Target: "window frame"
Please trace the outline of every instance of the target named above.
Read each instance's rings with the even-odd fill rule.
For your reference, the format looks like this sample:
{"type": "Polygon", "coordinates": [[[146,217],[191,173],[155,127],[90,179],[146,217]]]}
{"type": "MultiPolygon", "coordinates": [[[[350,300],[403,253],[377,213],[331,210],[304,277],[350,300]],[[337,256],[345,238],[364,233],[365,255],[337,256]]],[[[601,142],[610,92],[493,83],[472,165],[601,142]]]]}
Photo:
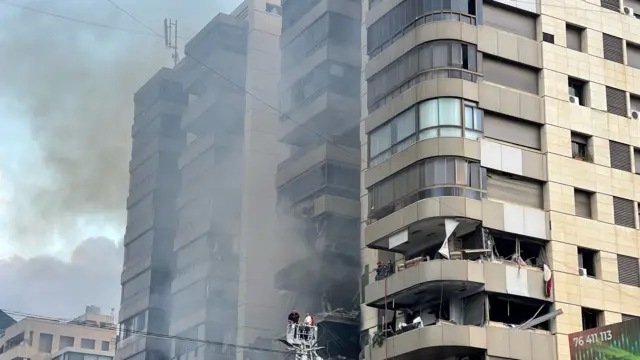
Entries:
{"type": "Polygon", "coordinates": [[[472,140],[480,140],[483,135],[483,125],[484,113],[479,104],[459,98],[451,97],[441,97],[423,101],[412,106],[371,131],[367,134],[368,138],[368,167],[378,165],[399,152],[420,141],[435,138],[451,137],[460,138],[464,138],[472,140]],[[443,99],[456,101],[455,110],[459,119],[459,125],[453,124],[441,123],[441,101],[443,99]],[[415,124],[413,133],[401,139],[397,139],[397,127],[399,122],[408,112],[412,112],[415,124]],[[375,141],[375,136],[388,131],[390,137],[389,146],[374,153],[372,151],[372,145],[375,141]],[[435,125],[424,126],[421,115],[429,105],[435,104],[435,113],[437,117],[435,125]],[[443,135],[441,130],[451,129],[458,130],[460,135],[455,136],[443,135]],[[422,135],[434,131],[436,132],[436,136],[428,136],[422,135]],[[472,120],[467,119],[468,111],[471,111],[472,120]],[[469,120],[472,124],[467,124],[469,120]]]}

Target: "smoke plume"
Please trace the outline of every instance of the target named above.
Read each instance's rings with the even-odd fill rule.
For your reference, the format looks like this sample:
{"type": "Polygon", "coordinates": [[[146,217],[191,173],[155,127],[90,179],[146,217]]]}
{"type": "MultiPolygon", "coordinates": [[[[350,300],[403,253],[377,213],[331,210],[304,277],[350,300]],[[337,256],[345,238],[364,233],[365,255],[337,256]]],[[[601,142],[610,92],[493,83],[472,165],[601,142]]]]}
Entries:
{"type": "Polygon", "coordinates": [[[27,259],[15,257],[0,261],[0,284],[4,284],[0,294],[0,307],[4,309],[67,319],[81,314],[87,305],[96,305],[101,307],[103,313],[108,313],[110,309],[119,307],[120,284],[117,280],[121,271],[123,248],[117,247],[113,241],[105,238],[92,238],[84,241],[73,251],[70,261],[65,262],[55,258],[44,256],[27,259]]]}
{"type": "MultiPolygon", "coordinates": [[[[110,30],[53,17],[1,4],[0,41],[3,55],[0,60],[0,97],[18,105],[37,146],[20,161],[21,179],[14,179],[14,192],[10,206],[8,237],[19,242],[21,247],[39,245],[53,233],[64,239],[79,236],[77,230],[82,227],[79,218],[123,228],[125,215],[125,202],[128,191],[128,161],[130,157],[133,94],[156,70],[170,62],[169,52],[165,50],[163,40],[152,35],[139,35],[146,30],[105,1],[70,1],[59,4],[41,0],[15,3],[51,13],[121,28],[133,29],[136,33],[110,30]]],[[[185,36],[192,35],[213,13],[207,11],[222,5],[216,1],[194,0],[189,7],[163,4],[156,1],[121,1],[120,5],[139,15],[141,20],[160,30],[164,17],[178,16],[185,36]]]]}

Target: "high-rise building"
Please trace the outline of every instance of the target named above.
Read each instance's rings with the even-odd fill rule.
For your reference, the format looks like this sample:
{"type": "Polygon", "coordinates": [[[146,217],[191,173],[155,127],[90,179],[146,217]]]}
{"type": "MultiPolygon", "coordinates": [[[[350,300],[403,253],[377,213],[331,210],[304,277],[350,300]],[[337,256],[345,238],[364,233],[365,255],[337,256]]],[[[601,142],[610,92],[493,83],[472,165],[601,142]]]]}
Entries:
{"type": "MultiPolygon", "coordinates": [[[[280,69],[278,40],[281,26],[281,8],[278,1],[245,0],[230,14],[219,14],[184,46],[186,56],[172,69],[163,69],[135,94],[136,112],[133,133],[133,148],[123,284],[123,296],[120,320],[123,328],[220,343],[250,345],[272,338],[281,328],[285,313],[272,282],[280,260],[285,255],[275,238],[276,168],[286,155],[284,146],[277,141],[278,109],[278,82],[280,69]]],[[[130,335],[125,332],[118,351],[118,360],[134,358],[143,360],[245,358],[250,355],[235,347],[130,335]]]]}
{"type": "Polygon", "coordinates": [[[363,51],[363,113],[361,125],[363,158],[362,180],[365,194],[361,202],[364,224],[362,234],[364,277],[362,328],[364,338],[369,338],[361,357],[371,360],[417,357],[433,359],[569,359],[568,333],[640,316],[640,286],[638,204],[640,128],[640,3],[636,0],[570,1],[372,0],[364,1],[363,36],[367,43],[363,51]],[[378,260],[393,267],[376,269],[378,260]]]}
{"type": "MultiPolygon", "coordinates": [[[[121,279],[122,293],[119,321],[121,328],[166,335],[169,329],[170,293],[173,264],[173,243],[177,227],[176,214],[176,203],[180,182],[178,159],[185,144],[185,136],[180,126],[182,112],[187,104],[187,98],[182,90],[182,86],[171,69],[163,68],[135,93],[134,100],[134,120],[132,130],[132,155],[130,163],[130,183],[127,204],[127,225],[124,242],[125,252],[121,279]]],[[[171,343],[162,339],[137,336],[133,332],[121,331],[116,355],[117,359],[154,360],[165,360],[171,343]]]]}
{"type": "Polygon", "coordinates": [[[280,83],[281,98],[280,141],[290,148],[289,158],[277,165],[278,216],[280,234],[288,246],[289,257],[275,277],[275,286],[284,293],[283,302],[296,309],[304,316],[307,311],[318,320],[321,353],[324,358],[341,356],[351,359],[358,358],[359,334],[358,330],[360,257],[358,242],[359,235],[360,153],[359,130],[360,108],[360,40],[361,2],[353,0],[322,0],[306,1],[288,0],[283,2],[282,34],[280,39],[282,73],[280,83]]]}

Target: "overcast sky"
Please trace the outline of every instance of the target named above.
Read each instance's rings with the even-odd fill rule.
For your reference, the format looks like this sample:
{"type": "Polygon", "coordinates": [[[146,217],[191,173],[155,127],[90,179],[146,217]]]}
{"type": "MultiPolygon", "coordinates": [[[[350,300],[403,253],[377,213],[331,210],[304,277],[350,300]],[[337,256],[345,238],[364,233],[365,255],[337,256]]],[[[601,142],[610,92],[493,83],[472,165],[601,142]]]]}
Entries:
{"type": "MultiPolygon", "coordinates": [[[[164,41],[152,34],[140,34],[148,31],[105,0],[0,0],[0,175],[0,301],[0,308],[66,318],[82,313],[87,304],[102,306],[104,313],[119,305],[120,290],[119,279],[123,251],[121,245],[126,216],[125,205],[127,193],[133,94],[159,67],[171,65],[170,51],[164,48],[164,41]],[[132,31],[112,30],[59,18],[16,7],[10,4],[23,6],[57,15],[132,31]]],[[[164,18],[178,19],[179,35],[187,40],[220,11],[230,12],[241,0],[115,0],[119,5],[161,34],[164,18]]]]}

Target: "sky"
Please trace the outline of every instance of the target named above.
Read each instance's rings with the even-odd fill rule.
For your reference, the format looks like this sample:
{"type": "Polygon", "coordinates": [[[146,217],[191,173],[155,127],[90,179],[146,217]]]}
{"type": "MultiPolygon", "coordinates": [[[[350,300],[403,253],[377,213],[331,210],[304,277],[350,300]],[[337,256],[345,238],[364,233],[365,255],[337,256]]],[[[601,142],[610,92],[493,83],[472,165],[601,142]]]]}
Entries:
{"type": "MultiPolygon", "coordinates": [[[[133,93],[161,67],[172,65],[171,52],[164,47],[164,41],[127,16],[106,0],[0,0],[0,82],[0,285],[0,309],[66,318],[82,314],[86,305],[98,305],[106,312],[119,306],[121,265],[123,254],[122,241],[126,219],[125,203],[128,192],[128,163],[130,159],[133,93]],[[82,21],[106,25],[112,29],[87,24],[82,21]]],[[[183,44],[219,12],[230,12],[241,0],[113,0],[119,5],[161,35],[164,18],[177,20],[183,44]]]]}

